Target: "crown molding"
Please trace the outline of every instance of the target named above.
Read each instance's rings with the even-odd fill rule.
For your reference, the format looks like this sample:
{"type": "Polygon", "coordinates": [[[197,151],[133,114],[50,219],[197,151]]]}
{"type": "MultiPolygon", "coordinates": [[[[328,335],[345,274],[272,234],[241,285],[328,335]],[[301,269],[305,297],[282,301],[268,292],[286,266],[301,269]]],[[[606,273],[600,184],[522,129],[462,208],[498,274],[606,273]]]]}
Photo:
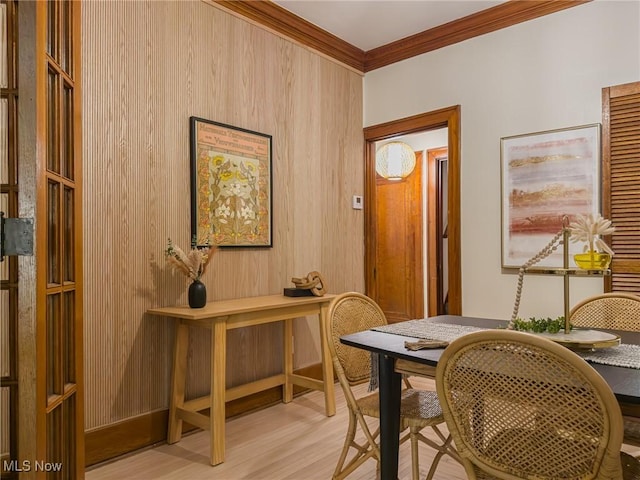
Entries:
{"type": "Polygon", "coordinates": [[[556,12],[592,1],[593,0],[545,0],[541,1],[521,0],[511,0],[468,16],[365,52],[365,66],[364,71],[368,72],[387,65],[460,42],[475,37],[556,12]]]}
{"type": "Polygon", "coordinates": [[[592,1],[588,0],[511,0],[468,16],[365,52],[292,13],[269,0],[208,0],[208,1],[267,29],[315,50],[362,73],[368,72],[400,61],[494,31],[592,1]]]}
{"type": "Polygon", "coordinates": [[[244,17],[253,23],[258,24],[276,33],[322,53],[364,74],[364,64],[365,52],[360,49],[299,17],[269,0],[250,1],[238,0],[213,0],[206,3],[212,3],[240,16],[244,17]]]}

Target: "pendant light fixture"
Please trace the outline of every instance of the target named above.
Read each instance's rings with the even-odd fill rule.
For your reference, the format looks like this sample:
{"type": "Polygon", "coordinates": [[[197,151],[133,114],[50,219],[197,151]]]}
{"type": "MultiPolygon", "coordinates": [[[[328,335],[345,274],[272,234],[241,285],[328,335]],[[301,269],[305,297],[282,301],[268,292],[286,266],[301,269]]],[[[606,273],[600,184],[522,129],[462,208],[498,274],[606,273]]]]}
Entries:
{"type": "Polygon", "coordinates": [[[403,142],[395,141],[382,145],[376,152],[376,162],[375,169],[378,175],[389,180],[400,180],[406,177],[412,173],[416,164],[416,160],[415,153],[409,145],[403,142]]]}

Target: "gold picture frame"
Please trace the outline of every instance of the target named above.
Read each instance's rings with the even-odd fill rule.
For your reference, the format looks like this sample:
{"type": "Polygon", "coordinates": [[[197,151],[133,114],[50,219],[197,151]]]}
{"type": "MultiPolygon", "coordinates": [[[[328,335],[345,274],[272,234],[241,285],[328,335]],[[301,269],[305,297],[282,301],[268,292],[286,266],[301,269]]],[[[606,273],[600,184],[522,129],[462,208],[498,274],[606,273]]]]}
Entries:
{"type": "Polygon", "coordinates": [[[191,197],[191,226],[192,242],[193,246],[215,245],[221,247],[272,247],[272,139],[270,135],[196,117],[190,117],[191,197]]]}
{"type": "MultiPolygon", "coordinates": [[[[580,126],[501,138],[502,269],[517,269],[538,253],[563,227],[563,217],[567,216],[572,222],[578,214],[584,215],[600,213],[601,124],[580,126]]],[[[532,269],[548,267],[559,267],[563,265],[562,248],[541,260],[532,269]]],[[[581,246],[571,242],[569,246],[571,255],[581,252],[581,246]]]]}

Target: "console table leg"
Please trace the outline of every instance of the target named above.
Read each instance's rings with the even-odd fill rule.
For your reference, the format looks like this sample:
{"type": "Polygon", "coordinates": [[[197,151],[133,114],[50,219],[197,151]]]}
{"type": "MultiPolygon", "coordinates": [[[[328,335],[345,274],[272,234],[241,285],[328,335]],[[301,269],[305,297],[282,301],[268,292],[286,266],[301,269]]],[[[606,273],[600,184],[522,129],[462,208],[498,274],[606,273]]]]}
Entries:
{"type": "Polygon", "coordinates": [[[293,351],[294,353],[293,344],[294,339],[293,332],[293,319],[284,319],[283,338],[283,356],[284,358],[283,365],[285,380],[283,387],[283,402],[288,403],[292,401],[293,397],[293,386],[291,380],[291,376],[293,372],[293,351]]]}
{"type": "Polygon", "coordinates": [[[168,430],[167,440],[170,445],[181,440],[182,426],[182,420],[177,418],[177,408],[182,408],[184,404],[185,390],[185,381],[189,334],[189,327],[181,322],[177,320],[174,345],[174,354],[172,370],[172,386],[170,402],[168,430]]]}
{"type": "Polygon", "coordinates": [[[225,454],[225,418],[226,388],[226,324],[225,319],[216,319],[211,327],[211,377],[210,382],[211,386],[210,397],[210,460],[212,465],[217,465],[224,462],[225,454]]]}

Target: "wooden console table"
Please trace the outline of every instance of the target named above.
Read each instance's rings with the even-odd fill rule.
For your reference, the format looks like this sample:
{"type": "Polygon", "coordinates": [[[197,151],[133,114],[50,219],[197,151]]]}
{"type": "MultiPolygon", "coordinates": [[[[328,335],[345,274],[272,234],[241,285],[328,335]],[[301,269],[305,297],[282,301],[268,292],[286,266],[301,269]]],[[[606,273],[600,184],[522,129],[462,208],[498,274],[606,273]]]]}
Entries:
{"type": "Polygon", "coordinates": [[[332,361],[325,336],[328,306],[335,295],[328,294],[321,297],[289,297],[278,295],[244,298],[209,303],[201,309],[193,309],[186,306],[165,307],[149,309],[147,313],[176,319],[176,326],[168,432],[168,444],[178,442],[181,438],[183,420],[193,425],[210,431],[210,461],[213,466],[224,462],[225,448],[225,403],[275,386],[283,385],[283,400],[286,404],[293,399],[293,385],[324,391],[326,416],[335,415],[335,402],[332,361]],[[252,326],[284,320],[283,351],[283,373],[247,384],[226,389],[226,330],[252,326]],[[185,376],[187,368],[187,359],[189,332],[191,326],[207,328],[211,330],[211,395],[185,401],[185,376]],[[293,319],[309,315],[318,315],[320,329],[323,381],[299,375],[293,373],[293,319]],[[197,412],[207,408],[211,409],[209,417],[197,412]]]}

